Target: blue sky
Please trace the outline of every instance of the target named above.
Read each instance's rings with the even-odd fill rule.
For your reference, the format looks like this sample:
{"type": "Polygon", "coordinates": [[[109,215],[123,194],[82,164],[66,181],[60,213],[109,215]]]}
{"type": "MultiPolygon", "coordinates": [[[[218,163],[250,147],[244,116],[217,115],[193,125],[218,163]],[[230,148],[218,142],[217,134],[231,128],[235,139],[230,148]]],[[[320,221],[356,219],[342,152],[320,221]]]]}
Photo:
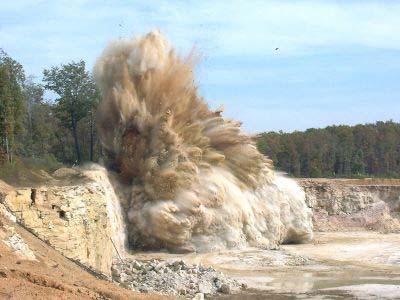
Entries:
{"type": "Polygon", "coordinates": [[[272,130],[290,131],[336,124],[353,124],[393,119],[400,122],[400,1],[339,0],[335,1],[283,1],[87,1],[83,0],[55,1],[14,1],[0,0],[0,47],[25,66],[26,73],[35,75],[39,82],[44,68],[83,58],[90,68],[105,46],[114,39],[133,36],[157,28],[165,34],[182,54],[189,52],[194,46],[203,58],[197,70],[198,80],[202,94],[213,107],[225,105],[225,116],[241,120],[246,131],[253,132],[272,130]]]}

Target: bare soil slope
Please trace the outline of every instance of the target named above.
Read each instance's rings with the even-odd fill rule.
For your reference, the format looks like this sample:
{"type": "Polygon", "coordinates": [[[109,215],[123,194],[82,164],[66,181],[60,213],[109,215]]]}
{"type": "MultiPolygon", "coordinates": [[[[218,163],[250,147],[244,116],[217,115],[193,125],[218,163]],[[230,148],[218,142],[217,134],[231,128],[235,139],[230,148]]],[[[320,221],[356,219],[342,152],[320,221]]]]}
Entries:
{"type": "Polygon", "coordinates": [[[129,290],[125,289],[105,280],[97,278],[60,254],[55,250],[18,225],[7,220],[0,216],[0,231],[5,230],[6,226],[12,226],[15,230],[24,240],[28,244],[30,249],[35,253],[37,261],[28,260],[22,259],[9,247],[0,240],[0,299],[165,299],[165,297],[135,293],[129,290]]]}

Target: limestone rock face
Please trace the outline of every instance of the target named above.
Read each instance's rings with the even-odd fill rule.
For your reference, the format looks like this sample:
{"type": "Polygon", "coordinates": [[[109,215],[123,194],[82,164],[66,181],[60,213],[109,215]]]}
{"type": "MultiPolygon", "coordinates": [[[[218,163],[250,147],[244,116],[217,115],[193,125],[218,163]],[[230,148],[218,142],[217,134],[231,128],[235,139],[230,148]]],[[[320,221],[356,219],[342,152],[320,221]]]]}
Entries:
{"type": "Polygon", "coordinates": [[[0,240],[1,240],[10,248],[12,252],[16,254],[19,258],[27,260],[36,260],[35,254],[34,253],[25,242],[21,236],[16,232],[15,231],[14,227],[10,226],[4,226],[0,227],[0,240]]]}
{"type": "Polygon", "coordinates": [[[107,193],[102,183],[84,179],[79,185],[45,186],[34,188],[21,188],[15,189],[0,181],[0,201],[16,218],[18,222],[66,256],[107,275],[111,274],[112,259],[115,254],[115,249],[110,238],[112,234],[109,212],[107,208],[107,193]]]}
{"type": "Polygon", "coordinates": [[[299,179],[298,182],[304,189],[308,206],[312,208],[313,214],[314,230],[319,231],[355,230],[360,229],[376,230],[383,232],[400,232],[400,181],[372,179],[359,180],[355,179],[350,180],[342,179],[299,179]]]}
{"type": "Polygon", "coordinates": [[[3,203],[9,201],[9,199],[15,197],[16,193],[15,189],[11,186],[4,182],[0,180],[0,203],[3,203]]]}

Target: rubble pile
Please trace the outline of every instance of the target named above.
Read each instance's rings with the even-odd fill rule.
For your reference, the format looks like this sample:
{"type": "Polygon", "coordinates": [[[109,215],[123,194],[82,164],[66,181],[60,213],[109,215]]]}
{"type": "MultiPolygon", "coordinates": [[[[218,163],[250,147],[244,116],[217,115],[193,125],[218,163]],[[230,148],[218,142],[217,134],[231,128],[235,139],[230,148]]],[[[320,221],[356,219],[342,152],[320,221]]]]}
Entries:
{"type": "Polygon", "coordinates": [[[162,294],[179,295],[190,297],[200,294],[213,294],[220,293],[227,294],[239,291],[242,286],[235,280],[227,277],[225,275],[211,267],[206,267],[199,265],[187,265],[183,260],[167,261],[154,260],[146,261],[142,261],[126,258],[127,259],[115,261],[112,267],[112,276],[113,280],[128,288],[142,292],[154,292],[162,294]]]}

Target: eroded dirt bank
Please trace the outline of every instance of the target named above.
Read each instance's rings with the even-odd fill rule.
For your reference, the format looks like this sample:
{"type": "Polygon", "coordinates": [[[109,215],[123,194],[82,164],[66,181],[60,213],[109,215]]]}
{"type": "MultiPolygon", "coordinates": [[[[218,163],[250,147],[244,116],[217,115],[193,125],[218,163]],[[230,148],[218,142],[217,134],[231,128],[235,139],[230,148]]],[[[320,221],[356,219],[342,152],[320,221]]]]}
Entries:
{"type": "Polygon", "coordinates": [[[41,241],[35,236],[15,223],[11,222],[2,216],[0,216],[0,236],[2,240],[15,240],[15,237],[19,237],[20,241],[15,243],[11,247],[0,241],[0,299],[120,299],[163,299],[167,298],[163,296],[136,293],[118,286],[111,282],[97,277],[88,272],[84,269],[66,258],[53,248],[41,241]],[[25,244],[34,255],[33,257],[26,256],[27,250],[20,246],[25,244]]]}

